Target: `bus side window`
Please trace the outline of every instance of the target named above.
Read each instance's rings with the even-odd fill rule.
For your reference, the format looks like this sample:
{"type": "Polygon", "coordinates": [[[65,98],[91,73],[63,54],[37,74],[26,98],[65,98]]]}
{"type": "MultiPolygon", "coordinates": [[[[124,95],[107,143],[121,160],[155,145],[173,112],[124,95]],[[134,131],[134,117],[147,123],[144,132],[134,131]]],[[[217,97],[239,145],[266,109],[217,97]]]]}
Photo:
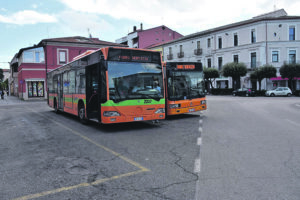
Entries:
{"type": "Polygon", "coordinates": [[[71,71],[68,73],[69,81],[69,92],[70,94],[74,94],[75,92],[75,71],[71,71]]]}
{"type": "Polygon", "coordinates": [[[68,79],[68,73],[66,72],[64,72],[63,77],[63,92],[64,94],[68,94],[69,85],[67,84],[69,84],[68,79]]]}
{"type": "Polygon", "coordinates": [[[77,71],[76,80],[76,93],[81,94],[85,94],[85,83],[86,85],[84,70],[79,70],[77,71]]]}
{"type": "Polygon", "coordinates": [[[56,74],[53,78],[53,92],[55,93],[59,92],[57,91],[58,79],[56,74]]]}

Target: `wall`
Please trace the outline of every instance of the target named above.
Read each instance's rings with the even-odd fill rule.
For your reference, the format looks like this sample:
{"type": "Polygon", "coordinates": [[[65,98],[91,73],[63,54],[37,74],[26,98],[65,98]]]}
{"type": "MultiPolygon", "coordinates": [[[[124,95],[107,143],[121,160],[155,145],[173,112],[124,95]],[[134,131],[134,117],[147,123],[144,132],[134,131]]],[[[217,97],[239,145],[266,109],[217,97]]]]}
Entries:
{"type": "MultiPolygon", "coordinates": [[[[264,21],[247,24],[236,27],[209,33],[198,36],[190,37],[184,40],[175,41],[164,45],[164,61],[201,61],[205,67],[207,65],[207,61],[210,57],[212,62],[212,67],[218,68],[218,57],[223,57],[223,65],[229,62],[233,62],[233,55],[239,55],[239,62],[242,62],[246,64],[248,69],[250,70],[251,57],[251,52],[256,52],[257,68],[267,63],[272,65],[277,68],[278,72],[276,76],[280,76],[279,69],[283,64],[284,62],[288,62],[289,58],[289,50],[296,50],[296,61],[300,63],[300,20],[278,20],[274,21],[264,21]],[[296,27],[296,41],[288,41],[289,26],[292,25],[296,27]],[[279,51],[279,62],[272,62],[272,51],[277,50],[279,51]],[[200,41],[200,47],[202,50],[202,55],[195,55],[193,50],[197,48],[197,41],[200,41]],[[255,28],[256,34],[256,42],[251,44],[251,30],[255,28]],[[184,58],[178,58],[177,55],[180,45],[183,45],[184,58]],[[172,47],[173,59],[171,60],[167,60],[167,55],[169,55],[169,47],[172,47]],[[234,46],[234,33],[238,33],[238,46],[234,46]],[[218,37],[222,37],[222,49],[218,49],[218,37]],[[211,37],[211,48],[207,48],[207,39],[211,37]],[[282,27],[278,27],[280,23],[282,27]]],[[[270,84],[265,79],[262,84],[263,88],[268,88],[270,84]]],[[[251,72],[249,70],[248,77],[251,72]]],[[[251,84],[249,80],[249,86],[251,84]]]]}
{"type": "Polygon", "coordinates": [[[139,48],[144,48],[154,44],[170,41],[182,37],[182,35],[172,30],[167,27],[163,26],[160,26],[155,28],[146,30],[144,31],[138,32],[139,42],[139,48]]]}

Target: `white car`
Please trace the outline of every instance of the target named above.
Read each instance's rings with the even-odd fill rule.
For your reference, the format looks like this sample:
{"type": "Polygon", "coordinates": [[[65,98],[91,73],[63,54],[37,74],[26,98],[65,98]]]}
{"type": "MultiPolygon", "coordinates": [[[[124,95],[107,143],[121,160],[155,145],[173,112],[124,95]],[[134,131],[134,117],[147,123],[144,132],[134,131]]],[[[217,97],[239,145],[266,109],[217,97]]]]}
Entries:
{"type": "Polygon", "coordinates": [[[287,87],[279,87],[273,90],[270,90],[266,91],[265,95],[268,96],[290,96],[292,95],[292,91],[287,87]]]}

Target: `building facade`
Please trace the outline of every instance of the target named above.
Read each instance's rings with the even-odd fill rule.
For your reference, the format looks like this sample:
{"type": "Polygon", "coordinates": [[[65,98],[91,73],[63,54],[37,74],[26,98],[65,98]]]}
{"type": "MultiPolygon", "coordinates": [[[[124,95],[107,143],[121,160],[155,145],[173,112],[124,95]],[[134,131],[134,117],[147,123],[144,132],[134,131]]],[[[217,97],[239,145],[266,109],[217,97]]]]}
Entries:
{"type": "MultiPolygon", "coordinates": [[[[300,16],[288,16],[285,11],[282,9],[255,17],[251,19],[219,27],[196,33],[188,35],[179,39],[163,44],[164,61],[185,61],[202,62],[205,67],[212,67],[221,71],[224,64],[232,62],[244,62],[247,66],[248,72],[246,76],[241,78],[241,87],[256,88],[257,90],[258,84],[250,82],[250,74],[256,68],[266,64],[270,64],[277,68],[277,77],[266,79],[262,81],[262,89],[270,89],[279,86],[287,86],[288,82],[280,77],[279,69],[285,63],[300,63],[300,16]]],[[[214,87],[224,88],[232,85],[232,78],[220,77],[214,83],[214,87]]],[[[295,88],[300,90],[300,80],[295,82],[295,88]]]]}
{"type": "Polygon", "coordinates": [[[125,46],[118,44],[99,40],[98,38],[87,38],[78,36],[76,37],[71,37],[47,39],[42,40],[38,44],[31,47],[23,48],[15,55],[10,64],[11,71],[13,71],[10,83],[10,90],[15,95],[24,100],[37,99],[46,99],[47,95],[46,76],[48,72],[69,62],[75,57],[89,50],[93,50],[109,46],[125,46]]]}
{"type": "Polygon", "coordinates": [[[182,35],[177,32],[172,30],[165,26],[164,25],[149,29],[143,30],[143,28],[142,23],[140,29],[137,29],[135,25],[133,28],[133,32],[130,33],[126,36],[116,40],[116,43],[127,45],[131,48],[143,48],[143,49],[147,47],[155,44],[169,41],[177,39],[183,37],[183,35],[182,35]]]}

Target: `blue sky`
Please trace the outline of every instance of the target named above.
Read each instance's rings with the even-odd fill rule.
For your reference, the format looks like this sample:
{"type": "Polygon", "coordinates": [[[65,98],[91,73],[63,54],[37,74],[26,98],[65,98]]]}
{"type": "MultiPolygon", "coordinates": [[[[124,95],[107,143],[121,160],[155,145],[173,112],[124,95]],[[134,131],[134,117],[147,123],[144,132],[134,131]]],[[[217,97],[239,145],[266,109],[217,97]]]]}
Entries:
{"type": "Polygon", "coordinates": [[[284,8],[289,15],[300,15],[297,10],[300,6],[300,1],[296,0],[252,0],[248,2],[239,0],[228,0],[224,1],[216,0],[122,0],[0,0],[0,68],[9,68],[8,62],[13,58],[14,54],[18,52],[20,48],[31,46],[46,38],[64,37],[73,36],[81,36],[88,37],[90,32],[93,37],[97,37],[101,40],[115,42],[115,40],[128,34],[132,29],[134,25],[139,27],[142,22],[145,30],[156,26],[165,25],[174,30],[184,35],[201,31],[239,21],[248,19],[260,14],[273,11],[275,6],[278,9],[284,8]]]}

